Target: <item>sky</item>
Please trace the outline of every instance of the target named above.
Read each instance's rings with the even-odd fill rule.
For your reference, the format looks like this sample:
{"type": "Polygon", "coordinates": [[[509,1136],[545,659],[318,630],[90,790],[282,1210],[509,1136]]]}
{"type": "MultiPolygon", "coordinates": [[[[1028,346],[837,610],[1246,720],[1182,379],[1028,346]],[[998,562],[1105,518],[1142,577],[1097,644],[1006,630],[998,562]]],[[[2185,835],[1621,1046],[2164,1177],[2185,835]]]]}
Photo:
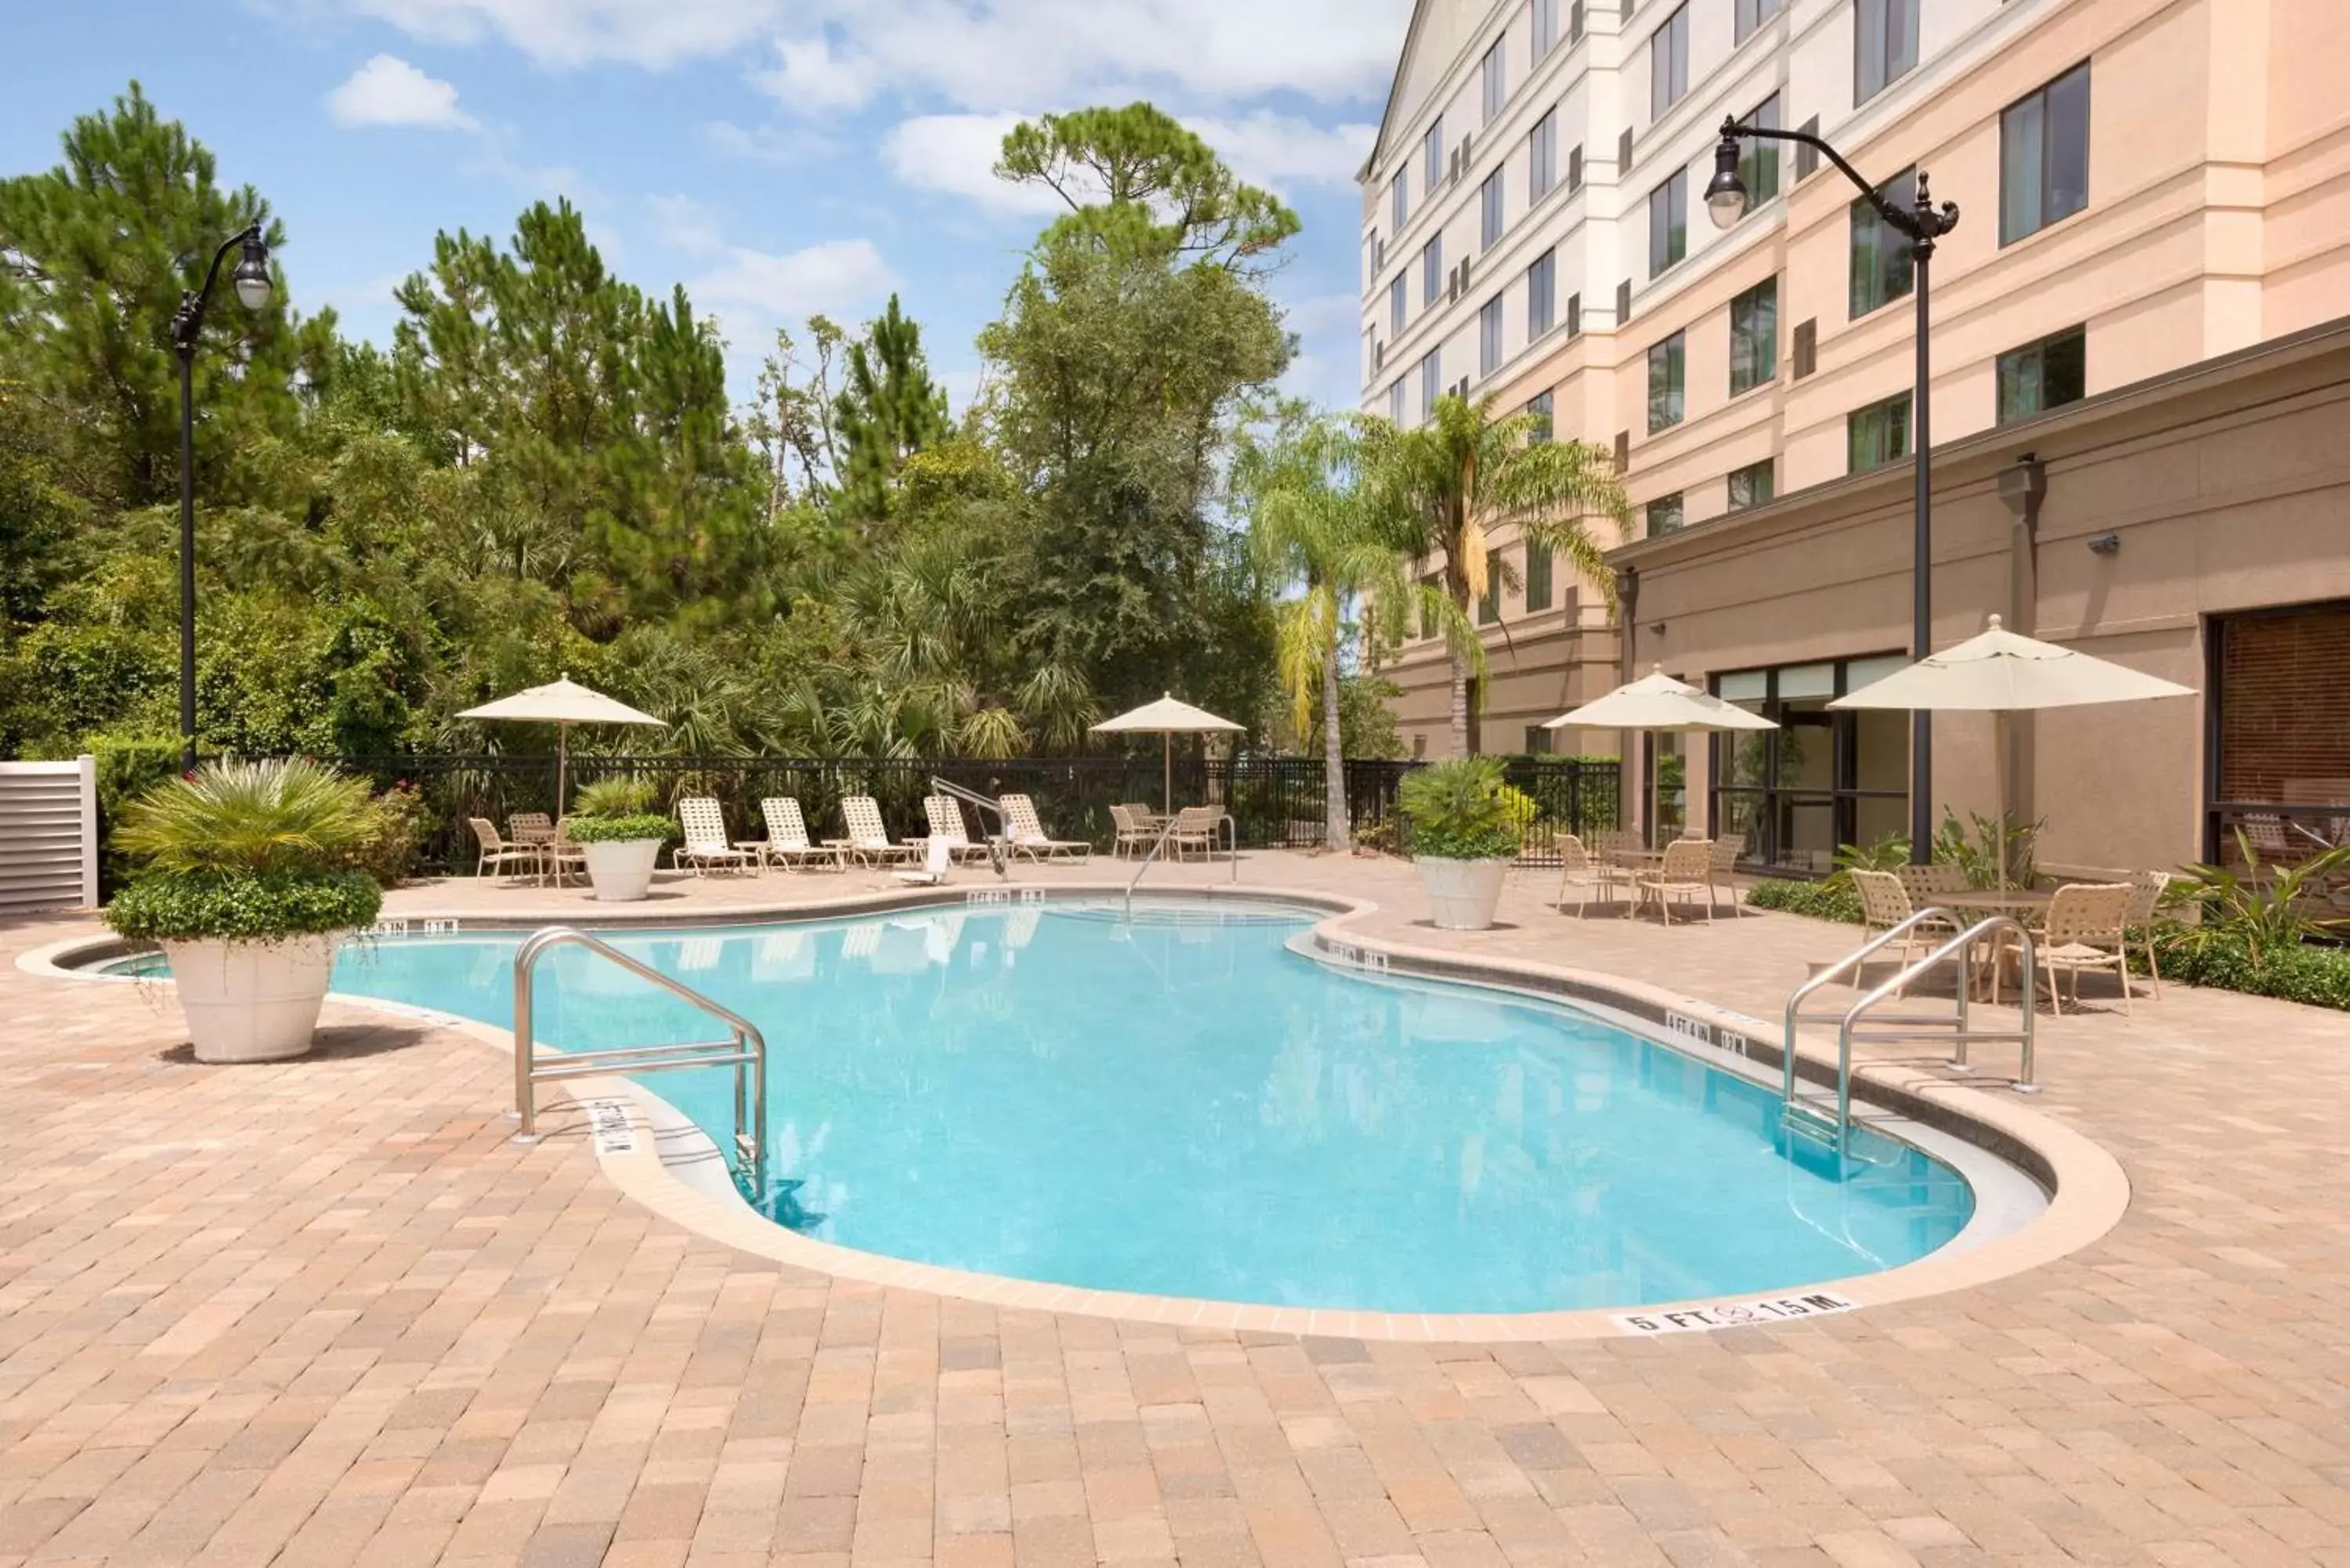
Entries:
{"type": "Polygon", "coordinates": [[[820,310],[850,326],[878,313],[893,289],[923,327],[931,361],[959,410],[980,378],[974,336],[996,314],[1025,248],[1055,210],[1050,195],[995,182],[989,171],[1004,130],[1024,115],[1148,98],[1204,136],[1244,178],[1270,186],[1297,208],[1305,228],[1272,288],[1304,347],[1287,389],[1342,408],[1357,399],[1360,197],[1352,177],[1368,151],[1409,11],[1409,0],[0,0],[0,174],[49,169],[71,118],[102,109],[132,80],[215,152],[224,185],[255,184],[288,229],[279,259],[298,307],[336,309],[348,332],[388,344],[397,316],[391,288],[429,262],[436,231],[511,235],[515,215],[533,201],[565,196],[581,209],[608,266],[663,295],[678,280],[723,325],[737,397],[746,397],[775,328],[820,310]]]}

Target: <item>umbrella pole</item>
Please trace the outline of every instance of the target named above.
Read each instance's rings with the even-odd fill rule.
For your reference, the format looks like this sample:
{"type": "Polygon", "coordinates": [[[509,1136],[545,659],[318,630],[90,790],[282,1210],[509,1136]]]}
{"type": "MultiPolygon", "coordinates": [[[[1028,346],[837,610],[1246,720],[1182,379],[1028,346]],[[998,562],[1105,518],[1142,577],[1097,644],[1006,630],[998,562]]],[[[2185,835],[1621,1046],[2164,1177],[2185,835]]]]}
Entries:
{"type": "Polygon", "coordinates": [[[2006,890],[2008,876],[2007,857],[2007,819],[2009,812],[2009,784],[2007,756],[2007,735],[2008,715],[2002,711],[1994,713],[1994,761],[1999,816],[1996,830],[1998,887],[2002,893],[2006,890]]]}
{"type": "Polygon", "coordinates": [[[1171,791],[1171,732],[1162,732],[1163,753],[1163,774],[1162,783],[1164,808],[1169,815],[1172,815],[1171,791]]]}
{"type": "Polygon", "coordinates": [[[555,818],[559,822],[566,814],[566,801],[567,797],[567,723],[558,723],[558,767],[557,790],[555,806],[555,818]]]}

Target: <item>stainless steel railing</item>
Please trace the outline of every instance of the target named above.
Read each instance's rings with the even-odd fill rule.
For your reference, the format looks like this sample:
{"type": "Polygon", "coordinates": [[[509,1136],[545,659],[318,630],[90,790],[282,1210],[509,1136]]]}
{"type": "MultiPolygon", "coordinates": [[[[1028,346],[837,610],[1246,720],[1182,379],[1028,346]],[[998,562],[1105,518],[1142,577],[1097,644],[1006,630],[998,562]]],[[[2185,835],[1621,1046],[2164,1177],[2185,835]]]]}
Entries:
{"type": "Polygon", "coordinates": [[[754,1196],[764,1190],[767,1044],[756,1026],[722,1005],[602,940],[575,928],[548,927],[525,939],[515,959],[514,1024],[515,1113],[519,1120],[516,1142],[536,1142],[536,1085],[542,1082],[596,1075],[731,1066],[733,1070],[736,1170],[754,1196]],[[583,947],[726,1024],[733,1033],[728,1041],[635,1046],[539,1057],[535,1051],[533,980],[537,961],[546,952],[563,945],[583,947]]]}

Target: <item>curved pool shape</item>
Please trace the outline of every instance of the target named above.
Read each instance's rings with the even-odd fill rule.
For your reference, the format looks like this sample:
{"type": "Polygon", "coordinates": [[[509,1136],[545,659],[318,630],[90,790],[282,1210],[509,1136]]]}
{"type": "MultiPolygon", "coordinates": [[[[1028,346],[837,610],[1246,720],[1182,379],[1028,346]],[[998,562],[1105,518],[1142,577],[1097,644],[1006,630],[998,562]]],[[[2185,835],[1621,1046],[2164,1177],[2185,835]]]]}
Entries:
{"type": "MultiPolygon", "coordinates": [[[[771,1189],[754,1199],[771,1219],[827,1241],[893,1257],[1035,1281],[1173,1296],[1404,1313],[1519,1313],[1749,1294],[1876,1271],[1914,1260],[1956,1237],[1973,1208],[1966,1181],[1921,1152],[1864,1131],[1847,1180],[1782,1152],[1776,1094],[1576,1012],[1481,988],[1383,980],[1332,970],[1285,947],[1313,919],[1286,911],[1155,913],[1128,925],[1106,909],[999,905],[922,909],[836,922],[621,935],[619,946],[758,1023],[770,1043],[771,1189]]],[[[357,945],[338,964],[337,988],[508,1024],[515,932],[357,945]]],[[[581,949],[542,960],[536,1005],[542,1040],[578,1049],[712,1036],[708,1020],[581,949]]],[[[726,1147],[731,1135],[731,1075],[704,1071],[660,1075],[649,1083],[726,1147]]]]}

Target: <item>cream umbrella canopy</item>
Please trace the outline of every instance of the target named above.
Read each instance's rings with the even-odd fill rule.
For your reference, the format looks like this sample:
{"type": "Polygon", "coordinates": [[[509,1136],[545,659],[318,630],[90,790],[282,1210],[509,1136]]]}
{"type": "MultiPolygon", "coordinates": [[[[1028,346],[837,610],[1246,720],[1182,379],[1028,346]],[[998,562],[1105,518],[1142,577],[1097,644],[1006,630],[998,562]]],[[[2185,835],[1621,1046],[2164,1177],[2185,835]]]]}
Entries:
{"type": "Polygon", "coordinates": [[[2006,883],[2007,742],[2005,715],[2011,712],[2195,695],[2194,690],[2065,648],[2006,631],[1997,615],[1991,615],[1985,631],[1828,703],[1830,708],[1988,711],[1999,716],[1994,722],[1994,767],[1999,790],[1998,873],[2002,888],[2006,883]]]}
{"type": "Polygon", "coordinates": [[[1767,731],[1781,727],[1774,722],[1667,675],[1658,664],[1649,674],[1544,723],[1544,729],[1586,728],[1676,733],[1767,731]]]}
{"type": "Polygon", "coordinates": [[[1238,732],[1246,728],[1164,694],[1161,699],[1092,726],[1094,733],[1161,733],[1163,741],[1163,783],[1165,808],[1171,813],[1171,738],[1173,733],[1238,732]]]}
{"type": "Polygon", "coordinates": [[[609,723],[666,727],[666,722],[571,680],[565,675],[553,683],[528,689],[463,711],[456,716],[468,719],[555,723],[558,731],[558,781],[555,815],[559,818],[566,812],[568,728],[575,723],[609,723]]]}

